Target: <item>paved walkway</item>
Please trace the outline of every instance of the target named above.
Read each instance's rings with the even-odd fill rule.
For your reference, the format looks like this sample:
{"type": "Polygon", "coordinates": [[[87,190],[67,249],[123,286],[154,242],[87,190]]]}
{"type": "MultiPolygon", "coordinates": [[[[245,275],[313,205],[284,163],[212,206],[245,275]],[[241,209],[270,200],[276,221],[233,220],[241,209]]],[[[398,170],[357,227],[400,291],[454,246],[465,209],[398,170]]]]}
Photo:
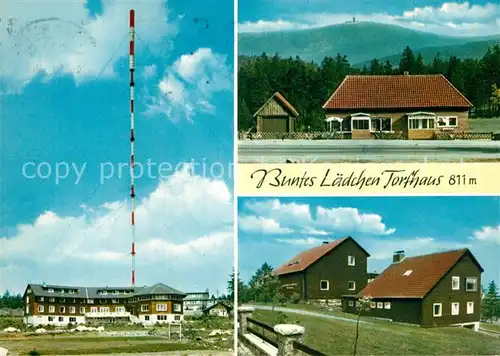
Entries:
{"type": "MultiPolygon", "coordinates": [[[[354,323],[356,323],[356,319],[346,318],[328,314],[324,314],[319,312],[315,312],[298,309],[288,308],[283,307],[275,306],[274,311],[289,313],[293,313],[303,315],[318,317],[328,319],[339,320],[354,323]]],[[[272,306],[260,305],[244,305],[255,309],[266,310],[272,310],[273,308],[272,306]]],[[[360,320],[359,324],[372,324],[372,323],[360,320]]]]}

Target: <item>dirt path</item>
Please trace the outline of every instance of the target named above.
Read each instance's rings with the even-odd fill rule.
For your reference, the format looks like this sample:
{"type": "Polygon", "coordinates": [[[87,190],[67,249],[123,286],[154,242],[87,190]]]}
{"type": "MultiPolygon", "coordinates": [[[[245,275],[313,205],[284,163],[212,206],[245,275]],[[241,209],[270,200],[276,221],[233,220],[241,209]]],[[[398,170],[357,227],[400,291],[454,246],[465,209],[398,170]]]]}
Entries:
{"type": "MultiPolygon", "coordinates": [[[[283,307],[275,306],[274,311],[289,313],[293,313],[297,314],[323,318],[327,319],[331,319],[344,321],[354,323],[356,323],[356,319],[347,318],[326,314],[298,309],[288,308],[283,307]]],[[[269,310],[269,311],[273,310],[273,306],[257,305],[248,305],[255,309],[265,310],[269,310]]],[[[360,320],[359,323],[362,324],[372,324],[372,323],[360,320]]]]}

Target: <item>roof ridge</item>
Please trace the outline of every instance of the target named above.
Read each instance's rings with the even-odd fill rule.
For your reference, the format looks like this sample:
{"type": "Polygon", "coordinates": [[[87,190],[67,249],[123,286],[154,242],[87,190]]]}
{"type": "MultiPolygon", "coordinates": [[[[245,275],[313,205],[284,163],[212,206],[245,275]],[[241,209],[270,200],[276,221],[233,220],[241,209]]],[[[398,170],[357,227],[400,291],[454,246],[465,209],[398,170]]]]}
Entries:
{"type": "Polygon", "coordinates": [[[427,257],[429,256],[455,252],[463,251],[463,253],[470,250],[467,248],[461,248],[459,249],[455,249],[442,251],[419,255],[408,257],[406,257],[403,261],[405,260],[423,257],[427,257]]]}

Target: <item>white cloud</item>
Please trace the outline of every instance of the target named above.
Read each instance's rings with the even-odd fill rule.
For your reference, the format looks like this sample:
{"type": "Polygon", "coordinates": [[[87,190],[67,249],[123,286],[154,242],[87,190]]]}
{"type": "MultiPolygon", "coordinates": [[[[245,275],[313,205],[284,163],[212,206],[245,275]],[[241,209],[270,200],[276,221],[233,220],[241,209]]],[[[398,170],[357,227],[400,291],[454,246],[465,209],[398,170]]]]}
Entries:
{"type": "Polygon", "coordinates": [[[155,76],[156,76],[157,70],[157,66],[154,64],[146,66],[145,66],[143,70],[143,77],[147,79],[151,78],[155,76]]]}
{"type": "Polygon", "coordinates": [[[323,228],[329,228],[334,230],[374,234],[383,235],[388,235],[393,234],[396,230],[393,228],[387,228],[385,224],[382,221],[382,217],[377,214],[366,214],[362,213],[356,208],[343,207],[339,208],[328,208],[318,207],[317,212],[316,223],[323,228]]]}
{"type": "Polygon", "coordinates": [[[213,95],[218,92],[232,90],[232,71],[226,63],[227,56],[215,53],[210,48],[201,48],[190,54],[185,54],[175,61],[172,66],[167,68],[163,77],[158,83],[156,92],[152,96],[148,94],[148,113],[161,114],[173,120],[186,119],[190,122],[198,112],[214,114],[216,109],[211,102],[213,95]]]}
{"type": "Polygon", "coordinates": [[[239,25],[239,32],[260,32],[296,30],[328,26],[352,21],[354,15],[358,21],[386,23],[402,26],[419,30],[447,35],[468,36],[500,34],[500,5],[492,3],[487,3],[483,5],[472,5],[468,2],[459,3],[455,2],[447,2],[438,7],[418,7],[404,11],[398,14],[378,13],[365,14],[335,13],[329,13],[325,12],[319,13],[302,14],[289,20],[280,19],[272,21],[261,20],[254,22],[246,22],[239,25]]]}
{"type": "Polygon", "coordinates": [[[294,232],[291,229],[282,227],[279,222],[278,222],[273,219],[263,217],[251,216],[243,216],[239,218],[239,222],[238,226],[242,231],[246,232],[268,234],[285,234],[294,232]]]}
{"type": "MultiPolygon", "coordinates": [[[[77,83],[86,80],[94,80],[97,76],[108,77],[116,75],[113,68],[120,58],[128,57],[128,20],[130,6],[129,2],[105,0],[102,4],[102,15],[91,16],[84,0],[68,2],[63,6],[58,2],[29,2],[8,0],[0,2],[0,11],[3,20],[0,35],[3,51],[2,72],[11,91],[17,91],[27,84],[37,75],[43,74],[49,78],[57,74],[72,75],[77,83]]],[[[134,4],[136,15],[136,31],[138,38],[150,48],[164,47],[166,38],[174,36],[177,31],[177,25],[168,21],[169,12],[164,0],[151,0],[134,4]]],[[[144,50],[143,46],[136,40],[136,52],[144,50]]]]}
{"type": "MultiPolygon", "coordinates": [[[[248,201],[245,207],[257,216],[244,216],[240,217],[240,223],[249,219],[255,224],[259,221],[261,225],[265,223],[269,226],[279,226],[282,234],[285,227],[289,233],[298,232],[302,234],[311,235],[327,236],[332,233],[359,233],[379,235],[390,235],[395,232],[395,228],[389,228],[383,223],[381,215],[361,213],[358,209],[349,207],[329,208],[318,206],[316,210],[316,215],[313,219],[311,208],[308,204],[299,204],[294,202],[288,203],[283,203],[278,199],[269,199],[257,201],[248,201]]],[[[269,228],[267,229],[261,229],[260,232],[272,234],[277,229],[269,228]]]]}
{"type": "Polygon", "coordinates": [[[265,200],[249,202],[246,204],[246,208],[259,215],[271,216],[281,222],[286,223],[293,221],[299,224],[310,223],[312,218],[309,205],[305,204],[298,204],[294,202],[284,204],[279,201],[279,199],[274,199],[270,200],[265,200]]]}
{"type": "Polygon", "coordinates": [[[481,229],[482,230],[474,231],[473,235],[473,239],[483,241],[495,243],[500,245],[500,225],[496,226],[498,227],[492,227],[486,226],[481,229]]]}
{"type": "Polygon", "coordinates": [[[322,243],[322,240],[316,238],[310,237],[306,238],[288,239],[276,239],[276,241],[287,244],[296,245],[318,245],[322,243]]]}
{"type": "MultiPolygon", "coordinates": [[[[220,287],[222,292],[232,267],[232,235],[233,209],[232,196],[225,182],[194,175],[191,166],[186,166],[167,179],[160,182],[154,191],[138,203],[136,211],[136,243],[139,283],[149,283],[163,282],[179,289],[204,289],[210,286],[220,287]],[[174,272],[165,274],[166,265],[174,272]]],[[[129,201],[117,201],[95,207],[93,212],[84,209],[79,216],[62,216],[51,211],[43,212],[33,223],[18,226],[15,236],[0,239],[4,258],[3,264],[21,266],[33,265],[36,269],[20,268],[12,273],[4,273],[0,285],[0,290],[22,288],[24,283],[44,280],[48,283],[75,284],[128,284],[131,238],[129,201]],[[96,268],[99,272],[74,276],[75,271],[87,271],[96,268]]]]}

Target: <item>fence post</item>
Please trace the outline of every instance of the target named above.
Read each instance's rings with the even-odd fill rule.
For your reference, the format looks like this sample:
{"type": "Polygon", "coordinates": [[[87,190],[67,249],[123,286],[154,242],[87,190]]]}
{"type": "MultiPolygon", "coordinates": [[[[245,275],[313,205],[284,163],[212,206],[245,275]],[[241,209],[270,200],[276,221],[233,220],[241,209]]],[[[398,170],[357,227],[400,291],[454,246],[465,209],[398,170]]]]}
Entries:
{"type": "Polygon", "coordinates": [[[304,327],[298,325],[292,324],[278,324],[273,328],[277,335],[278,351],[278,356],[284,356],[299,355],[299,353],[294,350],[293,342],[295,341],[302,342],[305,331],[304,327]]]}
{"type": "Polygon", "coordinates": [[[239,329],[239,333],[243,334],[247,333],[248,320],[247,319],[252,317],[252,314],[254,310],[254,308],[250,307],[238,307],[238,313],[239,329]]]}

